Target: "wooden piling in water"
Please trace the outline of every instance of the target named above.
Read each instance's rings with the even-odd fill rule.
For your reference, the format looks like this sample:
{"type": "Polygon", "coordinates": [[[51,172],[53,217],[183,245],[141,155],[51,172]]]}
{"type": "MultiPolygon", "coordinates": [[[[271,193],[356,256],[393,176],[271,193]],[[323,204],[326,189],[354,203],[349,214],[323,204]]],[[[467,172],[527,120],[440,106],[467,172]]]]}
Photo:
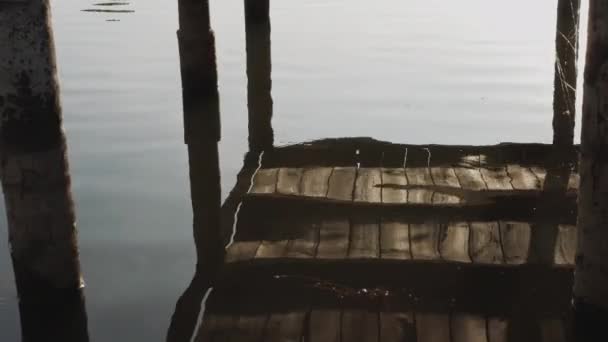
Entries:
{"type": "Polygon", "coordinates": [[[581,340],[606,340],[605,322],[608,321],[608,2],[604,0],[589,0],[588,49],[586,59],[583,106],[580,167],[581,178],[578,205],[578,249],[576,259],[575,284],[574,288],[575,302],[575,314],[578,333],[590,338],[581,340]]]}
{"type": "Polygon", "coordinates": [[[249,143],[250,151],[259,152],[273,148],[274,136],[272,127],[273,103],[271,92],[272,87],[271,72],[272,68],[271,61],[271,26],[269,12],[269,0],[244,0],[245,12],[248,89],[249,143]]]}
{"type": "Polygon", "coordinates": [[[19,298],[23,341],[57,340],[66,341],[87,341],[88,337],[77,242],[76,224],[64,133],[62,129],[62,119],[52,30],[50,26],[50,6],[48,0],[0,1],[0,175],[6,206],[11,254],[19,298]]]}
{"type": "Polygon", "coordinates": [[[572,146],[574,141],[574,134],[576,111],[577,66],[579,42],[578,44],[580,13],[580,0],[559,0],[557,11],[556,46],[556,54],[554,84],[554,94],[553,107],[554,111],[553,122],[553,128],[554,132],[553,143],[559,146],[572,146]]]}

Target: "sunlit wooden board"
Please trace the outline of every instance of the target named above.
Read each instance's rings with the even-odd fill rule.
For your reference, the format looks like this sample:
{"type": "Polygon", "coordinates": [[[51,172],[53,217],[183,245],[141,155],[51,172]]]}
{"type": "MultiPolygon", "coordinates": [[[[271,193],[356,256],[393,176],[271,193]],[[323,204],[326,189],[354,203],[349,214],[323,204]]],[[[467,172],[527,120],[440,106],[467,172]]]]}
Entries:
{"type": "Polygon", "coordinates": [[[555,264],[560,265],[575,265],[575,258],[577,247],[577,227],[572,225],[558,225],[558,235],[555,247],[555,264]]]}
{"type": "Polygon", "coordinates": [[[505,262],[508,264],[522,264],[526,263],[529,254],[531,235],[531,228],[528,223],[516,222],[500,222],[501,238],[503,249],[505,262]]]}
{"type": "Polygon", "coordinates": [[[326,197],[328,192],[329,179],[332,172],[332,168],[326,167],[317,167],[313,168],[307,168],[303,169],[300,190],[301,196],[314,197],[326,197]]]}
{"type": "Polygon", "coordinates": [[[410,224],[410,238],[412,254],[415,260],[436,260],[440,259],[439,249],[439,237],[441,230],[440,225],[433,223],[426,223],[422,224],[410,224]]]}
{"type": "Polygon", "coordinates": [[[475,263],[490,264],[503,264],[503,255],[501,245],[500,229],[497,222],[472,222],[470,225],[470,245],[469,245],[471,257],[475,263]]]}
{"type": "Polygon", "coordinates": [[[429,168],[413,167],[415,168],[406,168],[406,174],[409,187],[408,194],[408,203],[413,204],[432,204],[433,190],[433,182],[429,168]]]}
{"type": "Polygon", "coordinates": [[[457,262],[470,263],[471,261],[469,254],[469,225],[465,222],[460,222],[458,223],[452,223],[442,227],[442,231],[440,235],[439,247],[439,251],[442,259],[445,260],[457,262]]]}
{"type": "Polygon", "coordinates": [[[329,180],[329,186],[328,191],[327,198],[336,200],[347,201],[352,201],[353,197],[353,193],[357,172],[356,167],[335,167],[333,170],[329,180]]]}
{"type": "Polygon", "coordinates": [[[316,254],[316,250],[319,242],[320,224],[316,223],[293,222],[291,229],[295,232],[295,237],[289,240],[286,250],[285,256],[288,258],[314,258],[316,254]]]}
{"type": "Polygon", "coordinates": [[[278,172],[277,191],[279,194],[288,195],[298,195],[300,192],[300,184],[303,172],[303,169],[299,168],[281,168],[278,172]]]}
{"type": "Polygon", "coordinates": [[[411,259],[411,254],[409,242],[409,228],[408,224],[396,221],[386,221],[381,223],[380,230],[380,240],[381,258],[386,259],[395,259],[404,260],[411,259]]]}
{"type": "Polygon", "coordinates": [[[357,177],[355,185],[354,201],[357,202],[378,203],[382,203],[382,171],[378,168],[360,168],[357,173],[357,177]]]}
{"type": "Polygon", "coordinates": [[[462,188],[468,190],[478,191],[487,189],[486,185],[478,168],[473,168],[456,167],[454,170],[462,188]]]}
{"type": "Polygon", "coordinates": [[[382,202],[388,204],[396,204],[407,203],[408,193],[406,187],[408,183],[405,174],[405,169],[401,168],[385,168],[382,172],[382,202]]]}
{"type": "Polygon", "coordinates": [[[278,169],[274,168],[269,169],[261,169],[256,172],[253,179],[253,185],[251,189],[250,193],[255,194],[271,194],[275,193],[276,189],[278,173],[278,169]]]}
{"type": "Polygon", "coordinates": [[[229,246],[226,253],[225,262],[229,263],[241,261],[245,261],[253,259],[256,255],[258,249],[262,241],[236,241],[231,245],[229,246]]]}
{"type": "Polygon", "coordinates": [[[523,167],[515,164],[507,165],[507,171],[509,175],[512,180],[511,182],[515,190],[541,190],[541,184],[539,180],[535,174],[527,167],[523,167]]]}
{"type": "Polygon", "coordinates": [[[347,257],[349,247],[350,225],[349,220],[343,219],[345,220],[335,220],[325,221],[321,223],[320,232],[319,243],[316,257],[320,259],[343,259],[347,257]]]}
{"type": "Polygon", "coordinates": [[[354,222],[352,225],[351,230],[349,252],[349,258],[379,258],[379,223],[360,223],[354,222]]]}
{"type": "Polygon", "coordinates": [[[513,190],[510,177],[508,175],[505,167],[493,167],[489,168],[481,168],[480,171],[485,182],[489,190],[504,191],[513,190]]]}

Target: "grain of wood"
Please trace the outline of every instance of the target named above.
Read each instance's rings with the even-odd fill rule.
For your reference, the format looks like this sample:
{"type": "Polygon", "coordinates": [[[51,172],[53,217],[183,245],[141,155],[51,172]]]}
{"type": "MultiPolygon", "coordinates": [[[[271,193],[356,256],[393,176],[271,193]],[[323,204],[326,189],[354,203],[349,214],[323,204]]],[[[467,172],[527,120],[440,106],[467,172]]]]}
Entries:
{"type": "Polygon", "coordinates": [[[379,258],[379,227],[378,223],[353,223],[351,229],[349,252],[349,258],[379,258]]]}
{"type": "Polygon", "coordinates": [[[409,242],[409,228],[408,224],[395,221],[390,222],[381,222],[380,240],[381,258],[386,259],[395,259],[404,260],[411,259],[411,254],[409,242]]]}
{"type": "Polygon", "coordinates": [[[531,229],[529,223],[515,222],[500,222],[501,238],[503,249],[505,262],[508,264],[522,264],[526,263],[529,254],[531,234],[531,229]]]}
{"type": "Polygon", "coordinates": [[[310,316],[310,320],[308,336],[310,336],[310,342],[340,342],[341,334],[341,312],[336,310],[313,310],[310,316]]]}
{"type": "Polygon", "coordinates": [[[277,191],[279,194],[288,195],[298,195],[300,192],[300,184],[303,172],[303,169],[299,168],[281,168],[278,172],[277,191]]]}
{"type": "Polygon", "coordinates": [[[329,220],[321,223],[320,236],[316,257],[320,259],[342,259],[346,258],[348,254],[350,230],[350,223],[346,220],[329,220]]]}
{"type": "Polygon", "coordinates": [[[261,169],[257,171],[254,177],[253,184],[250,193],[255,194],[272,194],[276,192],[278,172],[278,168],[271,168],[269,169],[261,169]]]}
{"type": "Polygon", "coordinates": [[[503,255],[501,245],[500,228],[497,222],[474,222],[470,224],[471,233],[470,244],[470,252],[473,262],[485,264],[503,264],[503,255]]]}
{"type": "Polygon", "coordinates": [[[487,340],[486,321],[484,317],[465,314],[454,314],[451,319],[451,330],[452,342],[491,342],[487,340]]]}
{"type": "Polygon", "coordinates": [[[378,342],[379,322],[379,317],[378,313],[374,311],[354,310],[345,310],[342,314],[342,342],[358,342],[362,341],[371,342],[378,342]]]}
{"type": "Polygon", "coordinates": [[[529,168],[532,171],[539,181],[541,189],[545,188],[544,187],[544,185],[547,175],[547,169],[543,167],[534,166],[529,168]]]}
{"type": "Polygon", "coordinates": [[[514,164],[507,165],[507,171],[512,180],[512,184],[515,190],[541,190],[541,184],[536,176],[529,168],[514,164]]]}
{"type": "Polygon", "coordinates": [[[453,223],[442,227],[442,232],[440,236],[439,251],[442,259],[446,260],[466,263],[470,263],[471,261],[469,254],[469,227],[468,223],[464,223],[453,223]]]}
{"type": "Polygon", "coordinates": [[[487,189],[486,185],[479,169],[475,168],[468,168],[458,167],[454,169],[455,173],[457,176],[461,186],[463,189],[468,190],[478,191],[487,189]]]}
{"type": "Polygon", "coordinates": [[[326,197],[328,192],[328,186],[330,177],[332,172],[332,168],[316,167],[314,168],[307,168],[303,170],[302,178],[301,183],[301,195],[309,197],[326,197]]]}
{"type": "Polygon", "coordinates": [[[555,265],[574,265],[575,261],[575,257],[577,248],[577,230],[576,226],[570,225],[558,225],[558,235],[555,248],[555,265]]]}
{"type": "Polygon", "coordinates": [[[448,314],[420,313],[416,313],[416,328],[417,338],[416,342],[450,342],[450,320],[448,314]]]}
{"type": "Polygon", "coordinates": [[[409,187],[408,196],[408,203],[413,204],[432,204],[433,191],[432,187],[434,184],[430,172],[428,168],[413,167],[415,168],[406,168],[406,174],[409,187]]]}
{"type": "Polygon", "coordinates": [[[263,240],[258,248],[256,253],[255,258],[261,259],[272,258],[280,258],[284,256],[286,252],[287,247],[289,240],[263,240]]]}
{"type": "Polygon", "coordinates": [[[481,168],[480,171],[484,180],[487,185],[489,190],[498,190],[502,191],[513,190],[513,187],[511,183],[511,180],[507,173],[506,168],[502,167],[493,167],[491,168],[481,168]]]}
{"type": "Polygon", "coordinates": [[[410,247],[412,251],[413,258],[416,260],[436,260],[440,258],[438,247],[441,228],[439,224],[433,223],[426,223],[422,224],[410,224],[410,247]]]}
{"type": "Polygon", "coordinates": [[[353,189],[354,189],[357,172],[356,168],[352,167],[335,167],[333,170],[329,180],[329,186],[328,191],[327,198],[336,200],[347,201],[353,201],[353,189]]]}
{"type": "Polygon", "coordinates": [[[294,223],[292,227],[298,236],[290,240],[287,246],[287,250],[285,256],[289,258],[314,258],[318,244],[319,238],[320,224],[314,223],[298,223],[294,223]]]}
{"type": "Polygon", "coordinates": [[[405,169],[401,168],[384,168],[382,176],[382,202],[388,204],[394,204],[407,203],[408,192],[406,187],[408,183],[405,174],[405,169]]]}
{"type": "Polygon", "coordinates": [[[461,202],[460,197],[454,194],[447,193],[446,191],[440,191],[441,188],[449,188],[460,189],[460,184],[453,168],[449,167],[432,167],[431,170],[431,174],[433,179],[434,185],[440,188],[436,188],[433,197],[433,204],[457,204],[461,202]]]}
{"type": "Polygon", "coordinates": [[[355,202],[378,203],[382,203],[382,171],[377,168],[360,168],[357,173],[354,200],[355,202]]]}

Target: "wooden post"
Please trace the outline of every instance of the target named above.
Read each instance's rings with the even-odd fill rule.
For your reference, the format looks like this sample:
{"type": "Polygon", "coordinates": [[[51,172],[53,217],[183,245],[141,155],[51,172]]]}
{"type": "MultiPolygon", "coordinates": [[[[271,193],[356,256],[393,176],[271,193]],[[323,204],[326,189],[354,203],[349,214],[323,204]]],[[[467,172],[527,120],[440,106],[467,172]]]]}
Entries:
{"type": "Polygon", "coordinates": [[[556,54],[554,86],[554,101],[553,106],[554,110],[553,125],[554,133],[553,144],[560,146],[573,146],[576,109],[577,66],[578,48],[578,43],[580,0],[559,0],[557,12],[556,47],[556,54]]]}
{"type": "Polygon", "coordinates": [[[273,148],[274,136],[272,127],[273,103],[271,92],[272,85],[271,76],[271,27],[269,13],[269,0],[244,0],[245,10],[248,90],[249,136],[249,146],[251,152],[259,152],[273,148]]]}
{"type": "Polygon", "coordinates": [[[608,318],[608,0],[589,0],[588,49],[586,59],[583,106],[580,167],[581,180],[579,194],[578,215],[578,248],[576,262],[574,294],[575,298],[575,314],[578,332],[600,332],[602,334],[586,340],[606,340],[607,334],[604,325],[608,318]]]}
{"type": "Polygon", "coordinates": [[[63,130],[52,30],[50,26],[50,8],[48,0],[0,0],[0,177],[5,198],[11,254],[19,298],[23,341],[53,340],[78,341],[88,340],[76,235],[75,215],[71,191],[65,138],[63,130]]]}

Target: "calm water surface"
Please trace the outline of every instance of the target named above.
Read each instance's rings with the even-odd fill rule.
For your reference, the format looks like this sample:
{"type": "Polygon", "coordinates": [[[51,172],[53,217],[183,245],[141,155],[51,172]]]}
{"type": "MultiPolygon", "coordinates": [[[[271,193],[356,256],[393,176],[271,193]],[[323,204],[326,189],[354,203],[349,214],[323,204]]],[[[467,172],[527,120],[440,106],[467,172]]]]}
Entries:
{"type": "MultiPolygon", "coordinates": [[[[275,142],[283,144],[326,137],[367,136],[398,143],[489,144],[500,142],[551,142],[555,14],[556,0],[527,1],[469,0],[460,1],[436,0],[414,1],[381,0],[373,2],[356,0],[309,1],[284,0],[271,1],[274,117],[275,142]]],[[[190,281],[195,264],[186,149],[182,136],[181,96],[176,31],[178,26],[176,1],[133,0],[121,6],[99,7],[90,0],[53,1],[54,23],[66,127],[77,210],[82,264],[87,284],[87,304],[90,333],[94,341],[163,341],[176,300],[190,281]],[[89,9],[117,10],[121,12],[82,12],[89,9]]],[[[242,0],[214,0],[211,10],[217,40],[223,135],[220,152],[224,197],[233,185],[247,147],[246,64],[242,0]]],[[[3,217],[0,226],[0,304],[0,341],[19,340],[18,312],[8,248],[6,221],[3,217]]]]}

